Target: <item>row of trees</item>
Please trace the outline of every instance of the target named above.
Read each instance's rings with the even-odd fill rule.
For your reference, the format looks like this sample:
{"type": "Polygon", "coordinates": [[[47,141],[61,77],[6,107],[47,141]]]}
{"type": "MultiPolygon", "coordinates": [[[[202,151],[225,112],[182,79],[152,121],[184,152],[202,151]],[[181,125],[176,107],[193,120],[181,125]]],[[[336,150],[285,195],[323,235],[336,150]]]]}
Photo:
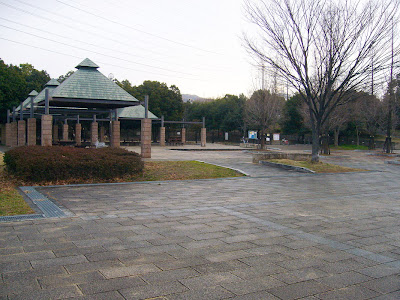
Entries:
{"type": "Polygon", "coordinates": [[[246,11],[248,19],[254,25],[258,34],[244,37],[249,52],[256,60],[274,69],[278,77],[289,85],[291,89],[298,93],[302,102],[305,103],[312,132],[312,161],[319,161],[320,135],[330,116],[336,108],[352,100],[353,91],[362,89],[363,85],[371,79],[373,88],[374,77],[380,77],[390,69],[390,78],[393,78],[394,55],[399,54],[399,45],[394,40],[394,27],[397,23],[399,2],[390,0],[372,1],[278,0],[246,0],[246,11]]]}
{"type": "MultiPolygon", "coordinates": [[[[389,126],[391,130],[397,129],[399,124],[400,116],[400,94],[397,88],[395,93],[390,95],[389,88],[383,99],[379,99],[375,96],[362,91],[358,92],[354,91],[350,93],[351,97],[348,101],[336,107],[321,128],[321,135],[327,136],[330,135],[334,137],[334,144],[338,146],[340,133],[345,131],[355,137],[356,143],[359,144],[359,137],[362,135],[371,138],[371,146],[373,146],[374,138],[377,134],[385,135],[389,126]],[[389,118],[391,119],[390,125],[389,118]]],[[[304,136],[304,134],[311,133],[311,129],[308,111],[306,104],[302,101],[301,95],[297,94],[284,103],[282,118],[280,122],[282,133],[290,135],[304,136]]],[[[392,84],[397,84],[397,81],[393,81],[392,84]]]]}
{"type": "Polygon", "coordinates": [[[12,109],[13,106],[17,106],[28,97],[28,95],[32,90],[41,91],[46,83],[51,79],[49,75],[45,70],[40,71],[36,69],[30,64],[10,65],[6,64],[4,61],[0,59],[0,120],[4,121],[6,117],[6,113],[7,109],[12,109]]]}

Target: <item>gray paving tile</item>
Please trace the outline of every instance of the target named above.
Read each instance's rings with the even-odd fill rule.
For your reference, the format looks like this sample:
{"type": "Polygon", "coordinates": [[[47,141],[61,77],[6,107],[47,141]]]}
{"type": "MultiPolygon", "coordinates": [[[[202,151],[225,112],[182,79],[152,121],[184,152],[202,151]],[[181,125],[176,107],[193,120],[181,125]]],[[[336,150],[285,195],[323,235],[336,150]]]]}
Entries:
{"type": "Polygon", "coordinates": [[[310,281],[305,281],[288,285],[277,287],[267,291],[283,300],[297,299],[322,293],[330,290],[331,288],[327,286],[320,284],[312,280],[308,280],[310,281]]]}
{"type": "Polygon", "coordinates": [[[212,300],[232,298],[231,297],[235,295],[221,287],[217,286],[214,286],[210,287],[206,286],[198,290],[192,290],[185,292],[166,296],[166,299],[171,300],[195,300],[208,299],[212,300]]]}
{"type": "Polygon", "coordinates": [[[352,286],[345,288],[341,289],[332,291],[325,293],[319,294],[316,296],[320,299],[326,300],[337,299],[344,300],[351,299],[358,300],[371,299],[371,298],[379,296],[380,294],[374,291],[364,287],[360,286],[352,286]]]}
{"type": "Polygon", "coordinates": [[[133,288],[123,289],[119,291],[126,299],[141,299],[154,298],[174,294],[181,293],[189,290],[185,286],[175,280],[174,282],[169,282],[153,285],[149,285],[133,288]]]}

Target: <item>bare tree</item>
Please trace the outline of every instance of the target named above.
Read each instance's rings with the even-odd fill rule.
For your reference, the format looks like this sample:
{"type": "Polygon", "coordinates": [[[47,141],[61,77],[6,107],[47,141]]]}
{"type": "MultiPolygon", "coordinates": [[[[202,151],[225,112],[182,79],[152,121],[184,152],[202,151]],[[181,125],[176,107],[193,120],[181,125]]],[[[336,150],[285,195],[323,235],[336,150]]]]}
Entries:
{"type": "Polygon", "coordinates": [[[267,129],[272,129],[271,126],[275,125],[280,117],[284,102],[284,98],[279,96],[275,94],[271,94],[268,90],[256,90],[250,98],[250,99],[246,101],[245,106],[245,123],[249,126],[253,126],[260,130],[261,148],[264,149],[265,147],[265,140],[264,136],[267,129]]]}
{"type": "Polygon", "coordinates": [[[345,104],[339,106],[334,110],[332,112],[324,126],[326,132],[331,131],[335,132],[334,133],[334,145],[338,147],[339,139],[339,134],[341,130],[343,130],[344,125],[350,120],[350,114],[348,106],[345,104]]]}
{"type": "Polygon", "coordinates": [[[259,33],[258,37],[245,36],[246,45],[249,51],[256,59],[276,68],[281,78],[290,83],[292,89],[296,90],[302,97],[307,106],[312,132],[313,145],[312,150],[312,161],[319,161],[319,137],[322,129],[329,116],[336,107],[346,101],[349,91],[360,89],[365,82],[370,80],[372,71],[371,64],[372,45],[373,47],[374,63],[373,68],[376,75],[380,72],[386,71],[391,58],[390,48],[392,21],[396,20],[399,2],[391,0],[369,1],[362,5],[361,1],[309,0],[247,0],[245,6],[248,19],[257,26],[259,33]]]}

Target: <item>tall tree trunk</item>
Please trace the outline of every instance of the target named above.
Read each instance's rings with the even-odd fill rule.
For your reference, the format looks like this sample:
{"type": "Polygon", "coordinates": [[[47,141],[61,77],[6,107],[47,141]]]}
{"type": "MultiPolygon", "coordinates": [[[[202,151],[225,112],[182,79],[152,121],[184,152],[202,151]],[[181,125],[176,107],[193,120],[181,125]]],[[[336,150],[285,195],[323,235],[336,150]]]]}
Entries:
{"type": "Polygon", "coordinates": [[[319,126],[317,126],[313,125],[312,134],[312,156],[311,161],[314,162],[319,162],[319,158],[320,142],[320,131],[319,126]]]}
{"type": "Polygon", "coordinates": [[[339,129],[338,126],[335,130],[334,128],[334,146],[338,147],[336,146],[338,146],[339,136],[339,129]]]}
{"type": "Polygon", "coordinates": [[[260,141],[261,149],[266,149],[266,144],[264,135],[265,129],[263,128],[260,133],[260,141]]]}
{"type": "Polygon", "coordinates": [[[358,147],[359,145],[359,141],[360,143],[359,138],[359,131],[357,125],[356,128],[356,143],[358,147]]]}
{"type": "Polygon", "coordinates": [[[310,106],[309,108],[310,120],[312,131],[312,156],[311,161],[314,162],[319,162],[320,138],[320,132],[321,128],[320,123],[318,120],[316,120],[312,112],[310,106]]]}

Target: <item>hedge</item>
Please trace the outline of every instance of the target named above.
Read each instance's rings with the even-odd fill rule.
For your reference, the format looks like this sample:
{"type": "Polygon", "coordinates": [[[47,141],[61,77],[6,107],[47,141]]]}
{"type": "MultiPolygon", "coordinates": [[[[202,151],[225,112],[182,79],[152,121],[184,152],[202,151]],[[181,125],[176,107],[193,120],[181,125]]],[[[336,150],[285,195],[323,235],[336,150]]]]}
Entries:
{"type": "Polygon", "coordinates": [[[4,156],[4,161],[8,172],[23,180],[35,182],[71,180],[71,179],[86,180],[96,179],[107,180],[117,178],[121,178],[128,175],[135,175],[143,171],[143,163],[140,157],[137,153],[128,151],[120,148],[109,148],[91,149],[56,146],[52,147],[32,146],[22,146],[7,151],[4,156]]]}

